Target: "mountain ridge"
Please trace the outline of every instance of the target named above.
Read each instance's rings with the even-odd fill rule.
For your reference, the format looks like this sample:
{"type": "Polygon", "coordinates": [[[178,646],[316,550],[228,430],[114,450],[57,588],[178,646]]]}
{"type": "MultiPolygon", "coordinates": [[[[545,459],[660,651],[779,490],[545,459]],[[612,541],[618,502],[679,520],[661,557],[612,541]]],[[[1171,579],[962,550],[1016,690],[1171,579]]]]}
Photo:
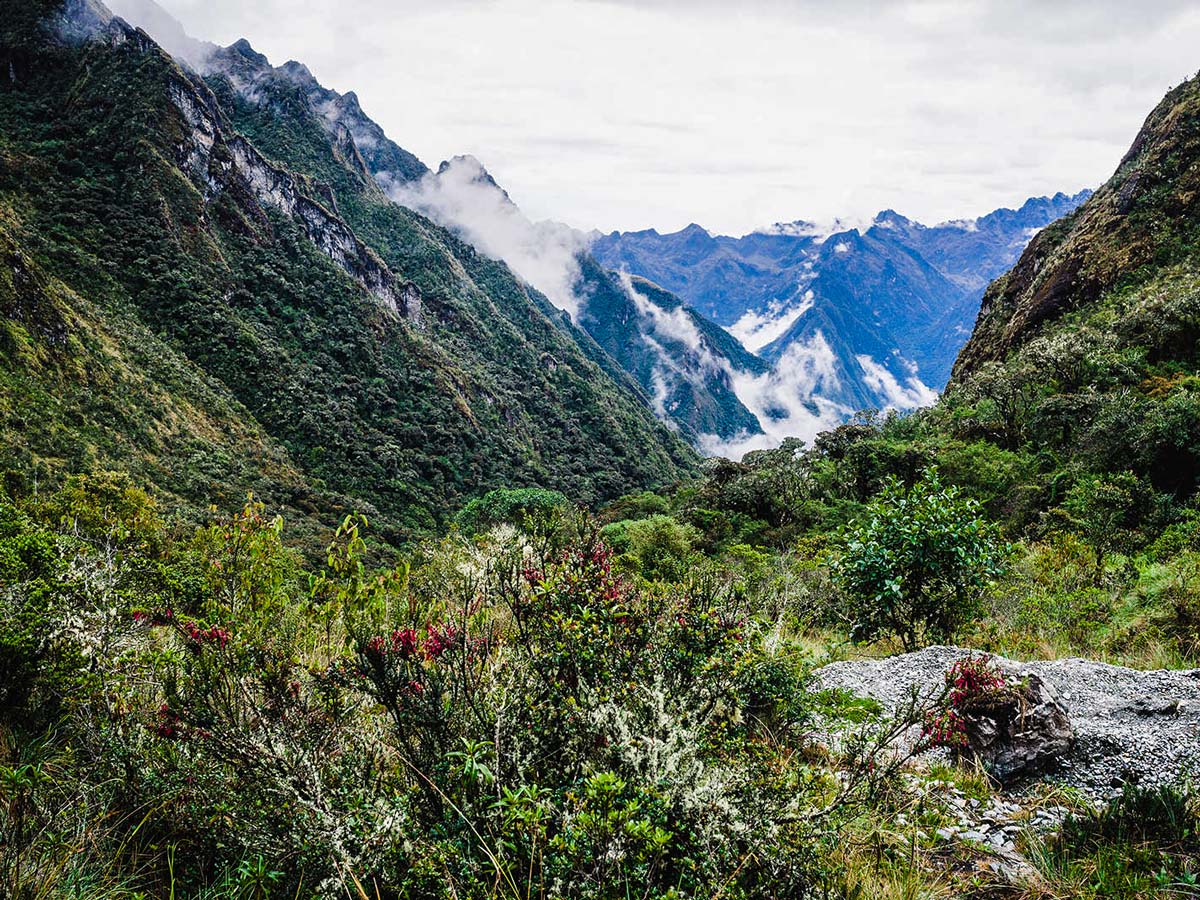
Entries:
{"type": "MultiPolygon", "coordinates": [[[[5,310],[6,434],[13,437],[4,465],[49,481],[74,471],[131,465],[149,484],[169,485],[197,510],[215,502],[227,507],[248,490],[328,525],[352,508],[376,518],[382,538],[398,544],[434,527],[463,502],[494,485],[563,488],[591,503],[695,472],[697,456],[655,419],[646,397],[596,345],[508,272],[424,218],[392,204],[347,151],[357,146],[344,119],[329,120],[287,72],[293,116],[265,104],[253,121],[226,76],[183,69],[148,36],[94,3],[74,1],[64,6],[44,1],[4,24],[0,63],[15,76],[0,86],[0,209],[21,254],[86,305],[89,332],[116,341],[119,359],[137,354],[135,334],[150,330],[168,370],[212,387],[202,397],[228,396],[218,433],[243,414],[278,462],[257,462],[236,442],[219,441],[189,455],[181,431],[161,447],[148,429],[154,420],[199,421],[208,413],[184,402],[167,381],[150,391],[162,409],[128,436],[107,433],[95,410],[120,403],[115,380],[88,392],[50,387],[57,375],[33,362],[57,351],[5,310]],[[31,397],[57,394],[72,397],[70,415],[94,422],[86,455],[64,458],[57,444],[63,427],[52,404],[47,426],[16,437],[34,412],[31,397]],[[45,104],[64,111],[50,123],[35,114],[45,104]],[[180,477],[179,466],[205,470],[205,477],[180,477]]],[[[54,292],[42,291],[43,306],[54,309],[54,292]]],[[[357,108],[343,96],[340,111],[357,108]]]]}

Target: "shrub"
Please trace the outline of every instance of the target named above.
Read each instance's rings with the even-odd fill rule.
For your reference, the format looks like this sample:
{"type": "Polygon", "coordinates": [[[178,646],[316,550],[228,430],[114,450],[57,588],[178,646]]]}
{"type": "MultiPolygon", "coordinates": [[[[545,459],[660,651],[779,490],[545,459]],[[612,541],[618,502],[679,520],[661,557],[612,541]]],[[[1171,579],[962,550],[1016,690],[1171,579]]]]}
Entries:
{"type": "Polygon", "coordinates": [[[471,500],[456,516],[455,522],[464,534],[473,535],[487,530],[497,525],[506,524],[530,528],[547,527],[572,507],[564,495],[557,491],[535,488],[506,489],[500,488],[489,492],[482,497],[471,500]]]}
{"type": "Polygon", "coordinates": [[[648,580],[679,582],[687,573],[693,560],[693,546],[700,535],[695,528],[665,515],[656,515],[649,518],[628,523],[623,532],[627,545],[625,559],[633,570],[648,580]]]}
{"type": "Polygon", "coordinates": [[[908,652],[924,641],[950,639],[977,609],[981,592],[1002,570],[1002,550],[991,527],[979,515],[978,502],[963,499],[956,488],[943,486],[935,469],[908,491],[893,477],[844,536],[845,549],[835,566],[836,580],[849,597],[853,640],[870,641],[893,635],[908,652]]]}
{"type": "Polygon", "coordinates": [[[1089,475],[1077,481],[1067,493],[1062,506],[1070,526],[1083,536],[1095,551],[1095,576],[1098,581],[1103,573],[1105,557],[1110,553],[1131,547],[1137,542],[1136,529],[1148,513],[1151,500],[1148,490],[1141,480],[1129,472],[1109,476],[1089,475]]]}
{"type": "Polygon", "coordinates": [[[946,695],[944,701],[927,713],[922,729],[922,738],[931,745],[960,750],[967,746],[969,718],[975,713],[990,706],[1003,692],[1006,684],[1003,675],[987,655],[978,657],[971,656],[954,662],[945,674],[946,695]]]}

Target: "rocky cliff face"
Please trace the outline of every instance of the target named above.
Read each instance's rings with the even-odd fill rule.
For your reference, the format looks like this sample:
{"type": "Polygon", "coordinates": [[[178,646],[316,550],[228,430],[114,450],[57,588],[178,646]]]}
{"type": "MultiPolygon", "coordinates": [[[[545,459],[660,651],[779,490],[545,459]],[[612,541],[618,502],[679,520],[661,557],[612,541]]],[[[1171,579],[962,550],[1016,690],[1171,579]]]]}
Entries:
{"type": "MultiPolygon", "coordinates": [[[[177,161],[192,176],[210,204],[220,192],[230,192],[244,200],[247,196],[264,206],[274,208],[297,221],[314,244],[393,313],[418,323],[421,310],[420,290],[415,284],[397,279],[375,252],[368,247],[336,213],[336,202],[329,187],[310,183],[310,191],[301,179],[290,172],[267,161],[252,144],[239,134],[227,133],[218,104],[203,80],[177,69],[168,86],[170,97],[189,128],[177,145],[177,161]]],[[[104,37],[112,46],[130,43],[141,53],[162,53],[155,43],[117,18],[104,25],[104,37]]],[[[244,213],[264,227],[268,223],[260,211],[243,205],[244,213]]]]}
{"type": "Polygon", "coordinates": [[[243,39],[226,48],[216,48],[204,61],[203,74],[225,76],[244,97],[253,102],[261,102],[268,97],[271,81],[284,80],[297,87],[303,94],[325,129],[351,165],[389,185],[417,180],[429,172],[428,168],[416,157],[389,139],[381,127],[364,113],[354,91],[341,94],[320,85],[306,66],[292,60],[278,67],[272,67],[266,57],[256,52],[247,40],[243,39]]]}
{"type": "Polygon", "coordinates": [[[1001,360],[1035,336],[1046,323],[1097,301],[1105,293],[1137,281],[1185,257],[1195,235],[1200,198],[1200,81],[1194,78],[1171,91],[1148,118],[1115,173],[1078,211],[1036,235],[1010,272],[991,285],[984,296],[973,335],[960,354],[953,370],[954,383],[966,380],[988,362],[1001,360]]]}

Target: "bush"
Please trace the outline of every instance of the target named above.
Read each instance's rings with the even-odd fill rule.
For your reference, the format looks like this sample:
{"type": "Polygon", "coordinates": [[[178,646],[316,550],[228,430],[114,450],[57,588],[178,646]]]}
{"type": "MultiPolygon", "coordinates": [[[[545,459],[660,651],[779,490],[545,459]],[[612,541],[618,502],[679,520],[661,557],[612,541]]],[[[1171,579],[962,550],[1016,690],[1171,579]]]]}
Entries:
{"type": "Polygon", "coordinates": [[[623,560],[630,568],[647,580],[678,582],[687,574],[693,560],[693,548],[700,535],[695,528],[666,515],[656,515],[646,519],[625,523],[623,537],[627,547],[623,560]]]}
{"type": "Polygon", "coordinates": [[[507,524],[528,528],[546,527],[553,524],[555,519],[568,511],[572,506],[565,496],[557,491],[535,488],[506,489],[502,488],[491,491],[482,497],[471,500],[457,515],[455,522],[463,533],[469,535],[480,533],[500,524],[507,524]]]}
{"type": "Polygon", "coordinates": [[[893,477],[844,536],[845,549],[835,566],[836,579],[850,600],[853,640],[870,641],[889,636],[897,637],[908,652],[927,640],[949,640],[976,611],[982,591],[1002,570],[1002,550],[991,527],[979,515],[978,502],[963,499],[956,487],[943,487],[935,469],[908,491],[893,477]]]}

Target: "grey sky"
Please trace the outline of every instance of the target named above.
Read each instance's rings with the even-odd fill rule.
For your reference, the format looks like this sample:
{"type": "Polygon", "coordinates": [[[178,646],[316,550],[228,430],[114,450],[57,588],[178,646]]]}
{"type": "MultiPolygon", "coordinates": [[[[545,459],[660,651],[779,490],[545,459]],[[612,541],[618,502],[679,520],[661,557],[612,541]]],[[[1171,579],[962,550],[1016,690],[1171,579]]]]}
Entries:
{"type": "Polygon", "coordinates": [[[1173,86],[1200,69],[1200,6],[1168,2],[990,2],[986,0],[826,3],[773,0],[608,0],[158,0],[196,36],[226,44],[244,36],[276,64],[298,58],[329,88],[357,92],[364,108],[397,142],[432,165],[459,152],[477,155],[530,217],[558,219],[579,228],[672,230],[694,221],[720,232],[739,233],[777,221],[866,217],[887,206],[927,222],[975,215],[1039,194],[1096,185],[1110,174],[1152,106],[1173,86]]]}

